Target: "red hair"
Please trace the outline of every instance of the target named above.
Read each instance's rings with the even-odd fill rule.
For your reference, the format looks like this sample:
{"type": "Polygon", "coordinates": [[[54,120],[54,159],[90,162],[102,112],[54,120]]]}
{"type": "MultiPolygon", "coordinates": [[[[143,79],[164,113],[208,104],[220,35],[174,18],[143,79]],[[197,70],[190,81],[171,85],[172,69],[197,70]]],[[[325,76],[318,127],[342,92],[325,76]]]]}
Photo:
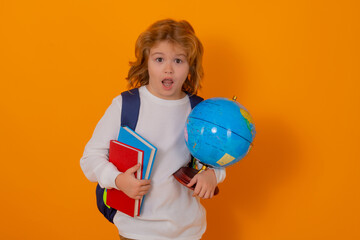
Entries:
{"type": "Polygon", "coordinates": [[[204,75],[202,65],[203,47],[200,41],[196,36],[193,28],[186,20],[177,21],[170,19],[166,19],[155,22],[147,30],[140,34],[136,42],[135,49],[135,53],[136,61],[130,63],[130,67],[127,79],[129,83],[129,88],[140,87],[149,83],[149,77],[147,64],[150,50],[155,44],[161,41],[169,41],[175,44],[179,44],[184,49],[187,54],[187,60],[189,64],[189,75],[183,85],[183,90],[191,94],[195,94],[201,87],[200,82],[204,75]]]}

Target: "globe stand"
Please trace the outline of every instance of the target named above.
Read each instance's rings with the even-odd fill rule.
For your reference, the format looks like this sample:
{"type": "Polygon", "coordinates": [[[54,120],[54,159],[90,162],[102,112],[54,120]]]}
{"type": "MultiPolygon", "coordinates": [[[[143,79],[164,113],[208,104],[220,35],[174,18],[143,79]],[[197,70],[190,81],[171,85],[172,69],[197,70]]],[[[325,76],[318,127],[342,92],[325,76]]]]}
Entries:
{"type": "MultiPolygon", "coordinates": [[[[174,177],[183,185],[189,188],[190,189],[194,190],[196,186],[196,184],[190,187],[187,186],[190,182],[193,177],[197,174],[205,170],[206,170],[207,167],[205,165],[199,170],[189,167],[182,167],[173,174],[174,177]]],[[[219,192],[219,188],[216,186],[214,193],[214,195],[217,195],[219,192]]]]}

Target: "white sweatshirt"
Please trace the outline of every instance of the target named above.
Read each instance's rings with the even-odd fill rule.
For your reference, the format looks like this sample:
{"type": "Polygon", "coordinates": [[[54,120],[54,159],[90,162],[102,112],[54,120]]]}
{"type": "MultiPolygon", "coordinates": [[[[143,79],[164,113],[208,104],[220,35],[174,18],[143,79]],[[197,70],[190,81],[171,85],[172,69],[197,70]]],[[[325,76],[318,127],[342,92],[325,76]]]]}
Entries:
{"type": "MultiPolygon", "coordinates": [[[[190,154],[186,146],[184,138],[184,130],[186,119],[191,110],[190,102],[188,96],[178,100],[165,100],[152,95],[145,86],[139,88],[140,104],[139,116],[136,131],[146,139],[158,148],[151,176],[151,187],[144,201],[141,216],[133,218],[118,211],[114,218],[114,223],[122,236],[133,239],[148,240],[163,240],[167,239],[180,240],[191,240],[200,239],[206,228],[206,212],[198,198],[192,197],[192,191],[179,183],[172,174],[190,161],[190,154]]],[[[86,146],[83,156],[80,161],[81,167],[85,175],[90,181],[99,183],[103,188],[116,188],[115,179],[120,173],[113,164],[108,161],[109,140],[117,139],[120,127],[122,99],[121,95],[115,98],[97,125],[92,137],[86,146]]],[[[222,182],[226,175],[225,170],[215,169],[217,181],[222,182]]]]}

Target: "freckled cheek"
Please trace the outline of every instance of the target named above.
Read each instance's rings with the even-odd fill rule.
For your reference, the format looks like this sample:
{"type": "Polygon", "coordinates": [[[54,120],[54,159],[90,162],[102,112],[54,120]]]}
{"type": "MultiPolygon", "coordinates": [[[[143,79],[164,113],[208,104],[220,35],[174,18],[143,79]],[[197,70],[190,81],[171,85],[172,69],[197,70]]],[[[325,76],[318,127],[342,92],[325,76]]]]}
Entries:
{"type": "Polygon", "coordinates": [[[176,69],[178,73],[181,73],[183,75],[188,75],[189,71],[189,67],[187,66],[178,66],[176,69]]]}
{"type": "Polygon", "coordinates": [[[182,78],[185,79],[186,79],[189,73],[189,69],[187,68],[186,68],[182,70],[182,78]]]}
{"type": "Polygon", "coordinates": [[[161,70],[157,67],[151,64],[148,64],[148,72],[150,77],[154,77],[158,76],[161,72],[161,70]]]}

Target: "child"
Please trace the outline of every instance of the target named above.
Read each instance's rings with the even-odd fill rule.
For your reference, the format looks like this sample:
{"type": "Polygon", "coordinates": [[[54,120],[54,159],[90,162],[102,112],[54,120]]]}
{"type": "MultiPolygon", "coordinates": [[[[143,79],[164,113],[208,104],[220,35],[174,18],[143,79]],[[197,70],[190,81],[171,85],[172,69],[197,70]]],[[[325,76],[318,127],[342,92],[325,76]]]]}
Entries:
{"type": "Polygon", "coordinates": [[[196,175],[190,184],[196,184],[196,189],[192,191],[182,185],[171,175],[190,161],[190,154],[186,146],[184,138],[184,130],[186,119],[191,110],[188,93],[195,94],[200,87],[200,81],[203,75],[202,64],[203,46],[195,35],[194,30],[188,22],[167,19],[156,22],[140,35],[135,46],[136,61],[130,63],[131,67],[127,78],[130,88],[139,87],[140,101],[139,117],[136,130],[142,136],[158,148],[150,180],[139,180],[134,177],[134,173],[140,166],[136,165],[123,173],[119,172],[113,164],[108,161],[109,140],[117,139],[120,127],[122,99],[121,95],[115,98],[97,125],[92,137],[86,146],[83,156],[80,161],[83,172],[90,181],[97,182],[104,188],[115,188],[122,191],[130,197],[135,199],[139,199],[146,194],[141,216],[133,218],[118,211],[113,220],[119,231],[121,239],[170,239],[193,240],[201,238],[206,228],[206,212],[200,202],[198,197],[206,199],[213,197],[214,190],[217,184],[225,179],[225,170],[209,169],[196,175]]]}

